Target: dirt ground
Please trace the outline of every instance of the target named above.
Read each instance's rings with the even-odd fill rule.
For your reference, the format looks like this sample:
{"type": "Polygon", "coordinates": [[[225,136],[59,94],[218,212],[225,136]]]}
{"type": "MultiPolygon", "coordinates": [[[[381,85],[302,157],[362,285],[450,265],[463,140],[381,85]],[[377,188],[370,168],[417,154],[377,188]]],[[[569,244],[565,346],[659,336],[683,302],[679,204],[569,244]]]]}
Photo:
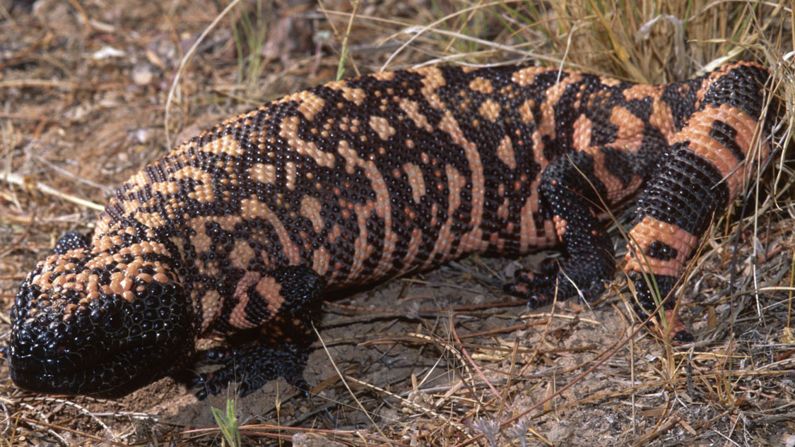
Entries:
{"type": "MultiPolygon", "coordinates": [[[[325,304],[305,376],[312,389],[308,398],[281,379],[234,403],[245,445],[557,445],[745,445],[795,446],[795,340],[792,334],[793,203],[787,188],[758,220],[755,234],[747,216],[721,221],[681,290],[683,314],[699,342],[676,349],[642,329],[629,309],[626,282],[619,277],[599,303],[565,302],[532,311],[501,292],[500,283],[518,263],[533,265],[540,256],[519,260],[473,258],[339,297],[325,304]]],[[[242,1],[210,31],[206,30],[228,3],[210,1],[0,0],[0,337],[4,343],[9,336],[8,314],[20,281],[65,230],[90,232],[99,207],[114,187],[177,142],[209,124],[274,97],[335,78],[352,3],[345,1],[242,1]],[[168,100],[176,73],[180,81],[168,100]]],[[[221,435],[209,408],[224,408],[231,393],[199,401],[184,387],[168,377],[118,400],[30,394],[14,387],[0,362],[0,438],[4,445],[84,444],[221,445],[221,435]]],[[[392,56],[390,69],[443,57],[443,47],[420,39],[404,51],[396,52],[407,39],[404,23],[427,24],[460,6],[456,2],[361,2],[349,34],[346,76],[376,70],[392,56]]],[[[500,52],[487,56],[496,62],[517,56],[500,52]]],[[[624,245],[616,238],[619,255],[624,245]]]]}

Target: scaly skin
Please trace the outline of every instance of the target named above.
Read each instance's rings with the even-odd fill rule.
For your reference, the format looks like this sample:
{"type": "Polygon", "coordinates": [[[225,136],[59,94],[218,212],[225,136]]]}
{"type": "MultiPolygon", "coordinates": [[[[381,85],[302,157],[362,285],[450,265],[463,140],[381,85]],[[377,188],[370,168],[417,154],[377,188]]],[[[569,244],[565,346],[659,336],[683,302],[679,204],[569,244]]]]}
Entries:
{"type": "MultiPolygon", "coordinates": [[[[767,70],[755,64],[741,61],[694,80],[664,85],[637,85],[587,74],[524,66],[472,69],[441,67],[382,73],[329,84],[291,95],[226,121],[179,146],[120,186],[102,214],[91,240],[69,233],[24,281],[15,302],[9,358],[12,378],[20,387],[43,392],[119,395],[196,362],[195,341],[207,335],[254,331],[289,339],[285,323],[301,328],[324,293],[428,268],[475,252],[514,257],[542,247],[560,245],[566,254],[559,268],[549,263],[539,276],[522,270],[505,289],[538,305],[579,294],[588,299],[598,296],[614,275],[615,263],[610,241],[600,220],[601,203],[613,208],[641,189],[625,270],[635,282],[641,311],[656,307],[646,274],[666,297],[710,223],[742,190],[752,138],[759,119],[767,70]]],[[[243,395],[280,375],[299,385],[306,353],[292,341],[271,347],[255,344],[239,350],[223,349],[202,353],[203,361],[223,365],[215,373],[199,376],[200,395],[219,392],[238,371],[243,395]]]]}

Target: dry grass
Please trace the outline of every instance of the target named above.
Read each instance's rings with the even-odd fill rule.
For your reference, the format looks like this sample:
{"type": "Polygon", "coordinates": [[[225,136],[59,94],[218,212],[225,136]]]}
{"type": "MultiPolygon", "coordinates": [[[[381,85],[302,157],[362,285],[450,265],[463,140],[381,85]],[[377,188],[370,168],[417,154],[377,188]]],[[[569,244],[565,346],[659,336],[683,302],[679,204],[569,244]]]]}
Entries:
{"type": "MultiPolygon", "coordinates": [[[[24,1],[0,0],[0,179],[0,282],[3,337],[8,337],[8,311],[21,278],[66,229],[86,231],[109,190],[166,149],[166,143],[267,99],[338,76],[423,63],[493,64],[533,58],[547,65],[586,70],[642,82],[663,82],[690,77],[731,59],[750,57],[767,63],[775,74],[773,93],[786,104],[787,113],[780,118],[773,156],[765,160],[743,202],[717,221],[677,292],[686,321],[693,326],[700,342],[681,350],[641,329],[628,309],[632,298],[621,278],[593,308],[574,302],[560,303],[542,312],[526,312],[521,304],[506,299],[495,285],[507,261],[472,258],[424,276],[397,281],[328,304],[306,377],[315,385],[311,402],[281,384],[269,385],[263,394],[236,402],[245,444],[352,445],[782,445],[795,439],[795,336],[792,332],[795,255],[793,175],[785,148],[793,128],[795,15],[787,2],[697,1],[562,0],[553,2],[468,0],[352,1],[238,1],[212,30],[207,28],[229,3],[221,1],[165,2],[37,1],[32,15],[24,11],[24,1]],[[182,62],[179,82],[171,84],[182,62]],[[168,119],[163,108],[170,97],[168,119]]],[[[207,445],[222,442],[207,402],[195,402],[173,384],[160,382],[120,401],[36,396],[19,391],[6,379],[0,386],[0,445],[169,443],[207,445]]],[[[222,407],[223,397],[209,402],[222,407]]]]}

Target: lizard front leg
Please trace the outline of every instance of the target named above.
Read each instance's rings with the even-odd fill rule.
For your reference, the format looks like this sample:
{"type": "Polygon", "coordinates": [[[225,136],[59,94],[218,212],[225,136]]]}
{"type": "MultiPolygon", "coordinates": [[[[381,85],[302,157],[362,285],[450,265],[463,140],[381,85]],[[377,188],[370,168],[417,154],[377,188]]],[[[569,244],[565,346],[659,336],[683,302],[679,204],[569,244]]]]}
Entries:
{"type": "Polygon", "coordinates": [[[258,332],[253,342],[240,346],[224,346],[199,353],[199,363],[222,366],[212,372],[200,374],[191,382],[197,389],[196,395],[200,398],[219,393],[230,381],[239,381],[238,394],[244,396],[258,389],[271,380],[282,376],[290,383],[304,390],[308,389],[302,375],[308,355],[307,344],[295,340],[305,334],[288,333],[284,331],[299,332],[306,328],[311,319],[313,307],[323,288],[323,280],[310,268],[303,266],[290,266],[276,269],[263,275],[249,271],[239,282],[235,295],[235,302],[222,317],[226,320],[226,324],[237,330],[258,332]],[[299,321],[299,328],[291,327],[289,322],[299,321]]]}

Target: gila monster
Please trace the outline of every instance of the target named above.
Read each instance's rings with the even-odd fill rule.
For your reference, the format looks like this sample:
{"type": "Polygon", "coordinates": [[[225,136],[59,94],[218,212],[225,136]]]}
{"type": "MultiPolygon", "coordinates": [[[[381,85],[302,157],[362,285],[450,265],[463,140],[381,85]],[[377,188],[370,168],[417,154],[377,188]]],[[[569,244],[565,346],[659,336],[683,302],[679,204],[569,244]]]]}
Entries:
{"type": "Polygon", "coordinates": [[[768,70],[754,62],[735,62],[692,80],[661,85],[636,84],[589,74],[525,65],[473,69],[447,66],[383,72],[330,83],[284,97],[226,121],[177,146],[115,190],[90,237],[68,232],[23,281],[11,313],[12,331],[6,352],[12,380],[20,387],[41,392],[116,396],[164,376],[178,374],[197,362],[218,365],[215,371],[192,376],[201,396],[217,392],[238,376],[242,395],[279,376],[300,386],[308,348],[289,335],[304,328],[321,298],[330,292],[431,268],[472,253],[517,256],[542,247],[561,246],[561,261],[544,263],[539,272],[519,270],[505,291],[539,305],[577,295],[586,300],[598,297],[615,274],[615,255],[603,221],[606,210],[616,209],[638,190],[624,269],[636,292],[638,312],[647,315],[662,309],[676,322],[670,293],[711,222],[741,193],[753,159],[768,154],[768,144],[754,145],[756,135],[770,132],[770,124],[760,125],[768,70]],[[253,334],[254,343],[197,350],[196,342],[205,336],[233,336],[253,334]],[[282,341],[273,345],[260,341],[274,335],[282,341]]]}

